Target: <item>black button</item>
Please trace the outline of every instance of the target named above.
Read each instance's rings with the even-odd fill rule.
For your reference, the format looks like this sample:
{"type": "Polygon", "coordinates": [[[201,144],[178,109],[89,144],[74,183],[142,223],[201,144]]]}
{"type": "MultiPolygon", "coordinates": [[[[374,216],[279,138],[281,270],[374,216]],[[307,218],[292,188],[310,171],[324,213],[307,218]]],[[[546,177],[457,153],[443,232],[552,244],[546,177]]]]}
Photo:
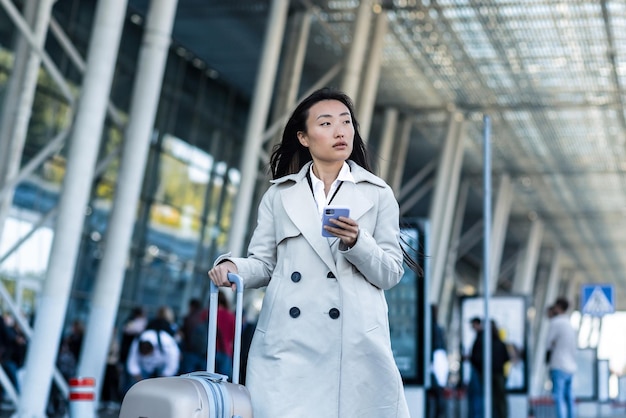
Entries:
{"type": "Polygon", "coordinates": [[[340,312],[337,308],[333,308],[329,311],[329,315],[331,319],[335,319],[339,318],[340,314],[340,312]]]}
{"type": "Polygon", "coordinates": [[[300,309],[297,307],[292,307],[291,309],[290,307],[289,313],[292,318],[296,318],[300,316],[300,309]]]}
{"type": "Polygon", "coordinates": [[[328,278],[336,278],[336,277],[333,272],[328,272],[327,277],[328,278]]]}
{"type": "Polygon", "coordinates": [[[296,271],[291,274],[291,280],[296,283],[300,281],[301,279],[301,273],[296,271]]]}

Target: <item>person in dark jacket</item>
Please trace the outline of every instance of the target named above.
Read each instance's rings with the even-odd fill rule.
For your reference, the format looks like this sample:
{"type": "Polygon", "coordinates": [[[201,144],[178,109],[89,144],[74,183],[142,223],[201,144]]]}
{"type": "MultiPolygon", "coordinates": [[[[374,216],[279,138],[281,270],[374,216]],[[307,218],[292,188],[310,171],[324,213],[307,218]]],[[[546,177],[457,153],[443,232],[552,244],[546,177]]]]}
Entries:
{"type": "Polygon", "coordinates": [[[72,323],[70,332],[66,338],[69,350],[73,356],[75,361],[78,362],[83,342],[84,336],[84,322],[76,318],[72,323]]]}
{"type": "MultiPolygon", "coordinates": [[[[491,347],[492,406],[494,418],[508,418],[508,406],[506,396],[506,379],[504,373],[505,364],[510,360],[509,352],[505,344],[500,337],[499,331],[494,321],[492,319],[490,329],[492,342],[491,347]]],[[[477,333],[476,339],[472,348],[471,359],[472,366],[477,372],[484,387],[483,366],[483,361],[484,339],[483,335],[484,329],[480,329],[477,333]]]]}
{"type": "Polygon", "coordinates": [[[180,373],[186,373],[201,370],[206,370],[207,366],[208,319],[208,310],[202,306],[202,302],[198,298],[193,298],[189,301],[187,315],[184,317],[181,329],[182,336],[181,341],[181,346],[182,356],[180,373]]]}
{"type": "Polygon", "coordinates": [[[446,384],[445,380],[442,381],[442,372],[434,369],[448,364],[446,363],[439,365],[436,360],[436,356],[440,356],[445,357],[447,353],[444,332],[442,328],[437,322],[438,310],[436,305],[432,304],[430,307],[431,313],[431,361],[432,369],[430,375],[430,387],[427,391],[426,418],[439,418],[443,416],[445,409],[444,388],[446,384]]]}
{"type": "MultiPolygon", "coordinates": [[[[18,394],[20,390],[17,374],[18,369],[24,362],[19,360],[19,351],[25,342],[23,338],[18,332],[15,326],[15,321],[10,313],[6,312],[0,317],[0,364],[18,394]]],[[[0,386],[0,396],[2,398],[3,390],[0,386]]]]}
{"type": "Polygon", "coordinates": [[[154,318],[148,321],[146,329],[158,330],[167,332],[170,336],[175,337],[178,329],[173,311],[170,307],[165,305],[159,307],[154,318]]]}
{"type": "Polygon", "coordinates": [[[481,319],[477,317],[473,317],[470,321],[470,325],[475,332],[475,339],[471,351],[464,356],[464,360],[470,361],[470,368],[469,379],[467,389],[468,411],[468,418],[482,418],[484,414],[482,375],[475,367],[472,361],[472,353],[477,341],[483,338],[482,330],[483,328],[483,324],[481,319]]]}

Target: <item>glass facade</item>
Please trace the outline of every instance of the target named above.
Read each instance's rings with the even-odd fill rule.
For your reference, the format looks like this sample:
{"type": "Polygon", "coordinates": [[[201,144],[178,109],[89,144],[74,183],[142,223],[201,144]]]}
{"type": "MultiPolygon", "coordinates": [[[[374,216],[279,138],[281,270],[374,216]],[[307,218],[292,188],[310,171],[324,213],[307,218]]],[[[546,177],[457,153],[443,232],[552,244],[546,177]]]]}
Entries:
{"type": "MultiPolygon", "coordinates": [[[[140,201],[118,318],[124,319],[131,307],[144,305],[150,315],[159,305],[167,304],[176,312],[181,312],[190,294],[205,294],[206,272],[215,256],[224,250],[239,179],[238,165],[249,104],[247,98],[216,78],[204,63],[193,57],[177,44],[171,44],[140,201]]],[[[126,19],[110,97],[112,110],[107,116],[89,205],[86,216],[67,318],[85,318],[88,313],[87,306],[100,262],[119,169],[119,155],[128,114],[137,58],[141,43],[143,18],[131,12],[126,19]]],[[[16,188],[11,212],[0,249],[0,273],[10,289],[26,285],[28,298],[21,301],[23,310],[30,313],[34,304],[33,290],[37,291],[44,277],[54,223],[53,216],[64,178],[67,146],[52,155],[16,188]],[[9,253],[13,244],[30,232],[27,243],[9,253]]],[[[58,135],[71,128],[72,107],[43,67],[39,75],[21,166],[25,165],[58,135]]],[[[83,59],[86,55],[95,9],[96,1],[71,0],[56,3],[53,9],[53,20],[64,32],[83,59]]],[[[11,79],[18,29],[0,7],[0,101],[5,104],[7,89],[11,79]]],[[[46,50],[73,92],[80,91],[81,71],[72,60],[55,30],[48,34],[46,50]]]]}

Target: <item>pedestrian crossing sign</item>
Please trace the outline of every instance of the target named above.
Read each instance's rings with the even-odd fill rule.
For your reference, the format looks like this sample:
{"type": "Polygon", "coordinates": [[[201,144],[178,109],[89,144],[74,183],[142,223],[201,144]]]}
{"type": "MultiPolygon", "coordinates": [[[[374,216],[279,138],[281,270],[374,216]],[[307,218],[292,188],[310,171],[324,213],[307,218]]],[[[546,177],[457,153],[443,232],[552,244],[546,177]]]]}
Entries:
{"type": "Polygon", "coordinates": [[[584,314],[601,317],[606,314],[615,313],[614,286],[610,284],[585,284],[581,286],[581,313],[584,314]]]}

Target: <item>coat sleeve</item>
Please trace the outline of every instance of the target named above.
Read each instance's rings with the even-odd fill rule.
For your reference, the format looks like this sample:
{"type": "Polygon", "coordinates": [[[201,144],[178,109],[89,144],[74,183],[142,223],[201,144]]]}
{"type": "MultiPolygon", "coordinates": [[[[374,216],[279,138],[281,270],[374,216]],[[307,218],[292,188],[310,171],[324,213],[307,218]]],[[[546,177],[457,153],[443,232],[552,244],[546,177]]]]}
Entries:
{"type": "Polygon", "coordinates": [[[245,288],[259,288],[267,285],[276,264],[277,245],[275,235],[275,222],[272,204],[274,193],[267,192],[263,197],[259,206],[257,224],[249,245],[247,257],[230,257],[230,254],[226,254],[219,257],[214,264],[227,260],[232,261],[237,267],[239,276],[240,274],[244,281],[245,288]]]}
{"type": "Polygon", "coordinates": [[[347,260],[357,268],[367,281],[379,288],[385,290],[392,288],[401,280],[403,273],[403,257],[399,240],[399,209],[398,204],[390,188],[386,187],[381,194],[377,208],[376,223],[372,232],[360,227],[357,243],[349,249],[340,247],[341,251],[347,260]]]}

